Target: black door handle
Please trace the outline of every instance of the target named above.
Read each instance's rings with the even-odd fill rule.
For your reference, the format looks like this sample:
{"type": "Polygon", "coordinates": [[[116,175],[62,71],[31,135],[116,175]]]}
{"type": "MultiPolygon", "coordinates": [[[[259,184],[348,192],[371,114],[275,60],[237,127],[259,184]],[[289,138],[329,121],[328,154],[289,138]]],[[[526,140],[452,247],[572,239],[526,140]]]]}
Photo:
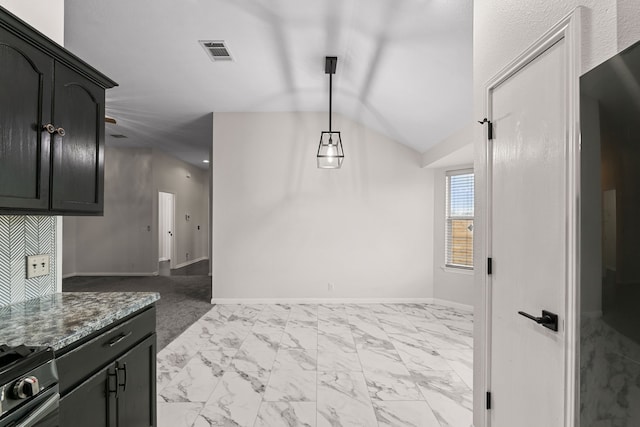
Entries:
{"type": "Polygon", "coordinates": [[[519,311],[518,314],[530,319],[543,326],[554,331],[558,332],[558,315],[542,309],[542,316],[538,317],[534,316],[522,311],[519,311]]]}

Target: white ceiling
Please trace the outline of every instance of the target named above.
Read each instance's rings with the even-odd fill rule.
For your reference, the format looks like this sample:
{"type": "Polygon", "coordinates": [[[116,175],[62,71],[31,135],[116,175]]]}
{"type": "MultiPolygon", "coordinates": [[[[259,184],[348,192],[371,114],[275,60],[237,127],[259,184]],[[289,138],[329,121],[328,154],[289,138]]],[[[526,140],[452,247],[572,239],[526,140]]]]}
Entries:
{"type": "Polygon", "coordinates": [[[439,142],[471,121],[472,87],[472,0],[467,0],[65,0],[65,46],[121,85],[107,92],[107,115],[117,119],[117,126],[107,124],[107,144],[156,147],[199,166],[208,155],[211,144],[211,112],[328,111],[328,78],[324,73],[324,56],[338,55],[338,66],[334,81],[334,110],[421,152],[439,142]],[[226,40],[235,62],[211,62],[197,40],[204,40],[226,40]],[[114,133],[127,135],[128,139],[116,140],[109,135],[114,133]]]}

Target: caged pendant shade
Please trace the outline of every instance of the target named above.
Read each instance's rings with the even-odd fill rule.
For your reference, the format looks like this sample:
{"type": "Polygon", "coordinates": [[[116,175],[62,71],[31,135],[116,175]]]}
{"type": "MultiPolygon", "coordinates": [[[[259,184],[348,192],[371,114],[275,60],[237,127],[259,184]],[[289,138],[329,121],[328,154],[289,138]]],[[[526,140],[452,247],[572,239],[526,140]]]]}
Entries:
{"type": "Polygon", "coordinates": [[[325,73],[329,75],[329,131],[321,131],[320,141],[317,154],[317,167],[321,169],[337,169],[341,167],[344,159],[344,153],[340,133],[341,132],[332,130],[332,76],[336,71],[337,57],[325,57],[325,73]]]}

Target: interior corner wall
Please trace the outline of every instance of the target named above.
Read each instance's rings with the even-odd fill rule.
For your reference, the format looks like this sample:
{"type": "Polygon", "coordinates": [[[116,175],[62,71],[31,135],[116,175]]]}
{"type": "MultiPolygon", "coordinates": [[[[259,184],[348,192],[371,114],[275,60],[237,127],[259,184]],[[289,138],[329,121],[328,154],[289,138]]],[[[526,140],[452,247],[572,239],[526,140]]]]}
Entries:
{"type": "Polygon", "coordinates": [[[457,271],[451,268],[445,270],[445,227],[446,205],[446,172],[451,170],[468,169],[473,168],[473,164],[469,164],[437,169],[434,170],[435,187],[434,188],[434,277],[433,281],[434,285],[434,298],[440,300],[444,300],[470,306],[474,305],[474,280],[473,273],[467,270],[463,270],[457,271]]]}
{"type": "Polygon", "coordinates": [[[339,115],[334,115],[334,129],[340,129],[345,152],[342,169],[328,170],[316,168],[316,154],[320,133],[327,125],[327,113],[216,113],[213,139],[214,255],[213,283],[215,299],[256,298],[260,299],[347,298],[429,298],[433,296],[433,171],[421,168],[421,154],[339,115]]]}
{"type": "MultiPolygon", "coordinates": [[[[56,217],[50,216],[18,216],[0,216],[0,306],[56,292],[61,287],[58,260],[58,241],[62,238],[56,217]],[[25,275],[25,255],[50,254],[50,275],[26,280],[25,275]]],[[[64,0],[0,0],[0,5],[52,39],[62,45],[64,29],[64,0]]]]}
{"type": "Polygon", "coordinates": [[[77,224],[76,217],[63,217],[63,254],[62,277],[65,278],[74,275],[77,271],[76,255],[77,253],[76,249],[77,239],[77,224]]]}
{"type": "MultiPolygon", "coordinates": [[[[213,221],[213,165],[212,159],[213,143],[213,129],[215,125],[215,114],[211,112],[211,136],[210,134],[211,147],[209,151],[209,165],[208,172],[209,192],[208,215],[209,234],[208,235],[208,256],[210,261],[209,264],[209,276],[213,276],[213,264],[214,260],[213,255],[213,236],[214,232],[213,221]]],[[[213,289],[214,285],[212,280],[211,289],[211,294],[213,299],[213,289]]]]}
{"type": "MultiPolygon", "coordinates": [[[[640,28],[637,24],[639,8],[637,0],[533,0],[524,2],[495,0],[474,1],[473,41],[474,117],[485,117],[485,86],[488,81],[529,46],[576,7],[583,6],[582,40],[582,73],[589,70],[640,38],[640,28]]],[[[484,348],[482,338],[485,333],[483,323],[479,320],[484,318],[483,291],[484,269],[476,269],[474,281],[475,316],[474,333],[475,337],[474,356],[477,368],[483,366],[484,348]]],[[[476,194],[485,194],[486,164],[483,130],[481,126],[477,126],[474,133],[476,194]]],[[[486,204],[482,198],[476,198],[475,225],[474,265],[482,265],[486,257],[483,244],[485,240],[484,232],[485,220],[483,213],[486,204]]],[[[474,426],[484,427],[484,394],[486,390],[476,387],[474,391],[474,426]]],[[[474,384],[483,384],[484,369],[474,369],[474,384]]]]}
{"type": "Polygon", "coordinates": [[[208,211],[209,197],[209,172],[175,158],[157,150],[153,150],[152,157],[153,206],[152,212],[154,260],[157,269],[158,255],[158,191],[171,193],[175,194],[175,228],[174,253],[176,257],[173,268],[182,266],[194,261],[208,258],[208,249],[209,219],[208,211]],[[189,215],[190,219],[188,221],[185,215],[189,215]]]}

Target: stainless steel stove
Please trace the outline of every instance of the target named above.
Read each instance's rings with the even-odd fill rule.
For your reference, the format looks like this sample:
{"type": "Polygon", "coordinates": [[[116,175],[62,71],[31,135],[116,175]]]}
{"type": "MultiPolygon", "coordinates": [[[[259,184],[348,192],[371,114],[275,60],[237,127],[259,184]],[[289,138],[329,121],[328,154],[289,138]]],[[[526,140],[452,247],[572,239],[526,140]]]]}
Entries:
{"type": "Polygon", "coordinates": [[[58,382],[58,375],[55,363],[53,349],[45,348],[21,346],[11,347],[4,345],[0,345],[0,427],[60,427],[58,420],[58,405],[59,401],[58,382]]]}

